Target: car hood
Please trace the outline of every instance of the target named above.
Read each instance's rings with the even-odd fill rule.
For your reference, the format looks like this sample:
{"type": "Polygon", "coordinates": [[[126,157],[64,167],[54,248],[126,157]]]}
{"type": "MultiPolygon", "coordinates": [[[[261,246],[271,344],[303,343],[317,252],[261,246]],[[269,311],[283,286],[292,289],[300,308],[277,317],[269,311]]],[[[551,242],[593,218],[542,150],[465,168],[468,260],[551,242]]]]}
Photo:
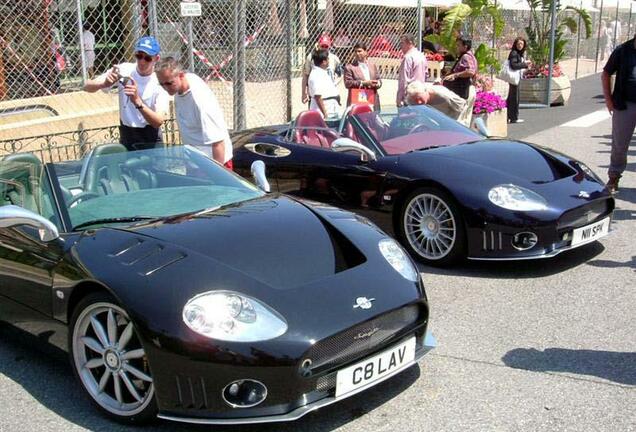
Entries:
{"type": "MultiPolygon", "coordinates": [[[[163,241],[213,259],[272,287],[285,289],[329,276],[346,267],[347,263],[342,261],[341,253],[343,248],[349,250],[353,246],[334,227],[305,204],[284,196],[269,196],[191,215],[166,219],[156,223],[127,227],[126,231],[163,241]]],[[[356,247],[350,255],[362,256],[356,247]]]]}
{"type": "Polygon", "coordinates": [[[519,179],[523,183],[544,184],[559,180],[576,174],[576,170],[566,162],[570,159],[562,154],[527,143],[517,141],[501,140],[483,140],[477,142],[431,149],[411,153],[405,156],[415,158],[446,158],[456,162],[461,162],[468,170],[472,166],[502,174],[507,178],[519,179]]]}

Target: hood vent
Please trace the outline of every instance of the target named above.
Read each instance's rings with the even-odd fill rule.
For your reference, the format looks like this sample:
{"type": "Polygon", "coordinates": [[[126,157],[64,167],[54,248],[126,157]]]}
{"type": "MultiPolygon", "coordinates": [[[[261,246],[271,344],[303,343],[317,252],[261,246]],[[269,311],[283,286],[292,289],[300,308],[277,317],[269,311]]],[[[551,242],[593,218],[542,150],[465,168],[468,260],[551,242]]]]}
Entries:
{"type": "Polygon", "coordinates": [[[122,265],[134,267],[137,273],[143,276],[148,276],[171,265],[179,261],[187,256],[185,253],[171,248],[167,248],[163,245],[154,241],[146,241],[145,239],[137,237],[117,248],[111,253],[108,256],[118,260],[122,265]]]}

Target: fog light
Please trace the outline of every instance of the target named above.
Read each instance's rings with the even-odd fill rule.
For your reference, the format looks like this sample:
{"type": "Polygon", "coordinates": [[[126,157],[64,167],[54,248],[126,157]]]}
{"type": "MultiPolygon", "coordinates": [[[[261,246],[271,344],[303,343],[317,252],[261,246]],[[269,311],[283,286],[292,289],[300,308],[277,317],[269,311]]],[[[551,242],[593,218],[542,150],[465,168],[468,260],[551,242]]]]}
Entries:
{"type": "Polygon", "coordinates": [[[513,236],[512,242],[512,246],[516,249],[522,251],[528,250],[535,246],[538,240],[537,235],[531,232],[521,232],[523,233],[518,233],[513,236]]]}
{"type": "Polygon", "coordinates": [[[267,389],[264,384],[258,381],[249,379],[244,379],[231,382],[223,389],[222,396],[225,402],[233,408],[249,408],[257,405],[264,401],[267,396],[267,389]]]}

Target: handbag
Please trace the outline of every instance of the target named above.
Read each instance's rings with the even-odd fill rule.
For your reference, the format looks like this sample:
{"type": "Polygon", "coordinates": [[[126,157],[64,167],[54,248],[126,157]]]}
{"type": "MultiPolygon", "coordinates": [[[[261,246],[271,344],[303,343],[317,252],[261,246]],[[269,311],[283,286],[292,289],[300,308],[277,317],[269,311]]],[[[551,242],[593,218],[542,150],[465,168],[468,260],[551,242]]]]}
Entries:
{"type": "Polygon", "coordinates": [[[506,60],[503,64],[502,68],[498,76],[502,80],[512,85],[519,85],[521,78],[521,70],[515,70],[511,69],[509,60],[506,60]]]}
{"type": "Polygon", "coordinates": [[[351,93],[350,104],[359,104],[364,103],[373,106],[375,102],[375,98],[376,90],[374,89],[366,89],[352,88],[351,93]]]}

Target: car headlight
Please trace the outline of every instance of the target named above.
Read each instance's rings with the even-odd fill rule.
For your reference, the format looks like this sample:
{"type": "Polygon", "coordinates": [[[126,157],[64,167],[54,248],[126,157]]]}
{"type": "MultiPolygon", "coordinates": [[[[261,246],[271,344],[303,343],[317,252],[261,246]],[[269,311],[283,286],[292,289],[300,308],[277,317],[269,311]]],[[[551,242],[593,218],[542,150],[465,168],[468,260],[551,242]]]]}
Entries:
{"type": "Polygon", "coordinates": [[[415,282],[418,280],[418,272],[410,259],[400,245],[395,240],[386,238],[381,240],[378,245],[381,252],[384,257],[395,270],[408,280],[415,282]]]}
{"type": "Polygon", "coordinates": [[[212,291],[195,296],[187,302],[183,309],[183,320],[188,327],[199,334],[214,339],[237,342],[250,342],[261,341],[275,338],[287,332],[287,324],[282,316],[265,304],[253,298],[231,291],[212,291]]]}
{"type": "Polygon", "coordinates": [[[505,209],[521,211],[526,211],[547,210],[547,202],[542,196],[528,189],[511,184],[502,184],[494,187],[489,191],[488,196],[489,200],[494,204],[505,209]]]}

